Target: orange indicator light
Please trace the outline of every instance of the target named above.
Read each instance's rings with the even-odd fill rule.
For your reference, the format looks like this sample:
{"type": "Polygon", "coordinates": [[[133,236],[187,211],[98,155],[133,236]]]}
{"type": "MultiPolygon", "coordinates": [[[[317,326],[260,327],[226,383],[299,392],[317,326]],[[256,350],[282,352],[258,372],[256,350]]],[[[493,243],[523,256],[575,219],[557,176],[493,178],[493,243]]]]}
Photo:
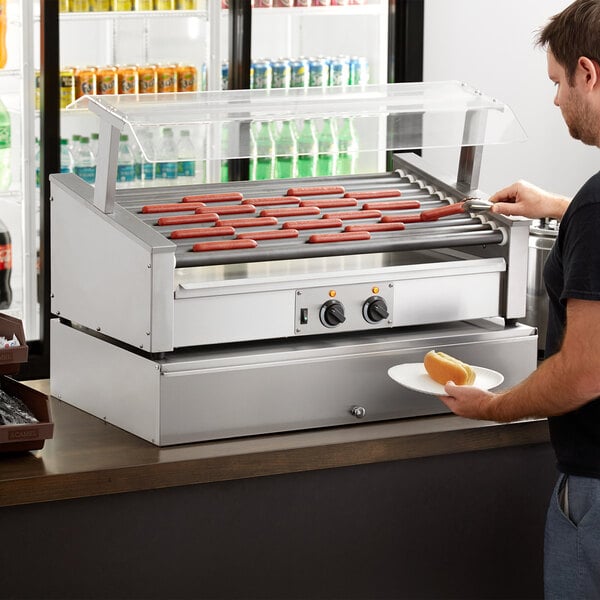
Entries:
{"type": "Polygon", "coordinates": [[[372,289],[372,293],[377,294],[379,293],[380,289],[379,287],[375,286],[372,289]]]}
{"type": "Polygon", "coordinates": [[[336,295],[336,291],[334,290],[330,290],[329,292],[329,296],[332,298],[334,298],[336,295]]]}

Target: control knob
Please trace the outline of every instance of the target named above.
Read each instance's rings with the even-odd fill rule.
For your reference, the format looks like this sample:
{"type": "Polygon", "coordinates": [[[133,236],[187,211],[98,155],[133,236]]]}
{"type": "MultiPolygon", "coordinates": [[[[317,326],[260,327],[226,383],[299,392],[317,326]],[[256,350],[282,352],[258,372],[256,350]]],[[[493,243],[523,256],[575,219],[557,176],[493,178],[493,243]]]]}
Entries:
{"type": "Polygon", "coordinates": [[[389,317],[389,314],[385,300],[379,296],[372,296],[366,300],[363,306],[363,315],[366,321],[373,323],[377,323],[389,317]]]}
{"type": "Polygon", "coordinates": [[[322,323],[327,327],[335,327],[342,323],[346,320],[344,308],[343,304],[336,300],[330,300],[322,305],[320,312],[320,318],[322,323]]]}

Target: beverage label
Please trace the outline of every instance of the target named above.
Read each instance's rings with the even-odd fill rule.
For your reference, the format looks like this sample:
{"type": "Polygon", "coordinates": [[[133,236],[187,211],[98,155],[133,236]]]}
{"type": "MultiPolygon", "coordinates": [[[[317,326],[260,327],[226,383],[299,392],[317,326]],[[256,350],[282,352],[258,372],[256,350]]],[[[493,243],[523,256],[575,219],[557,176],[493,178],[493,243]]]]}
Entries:
{"type": "Polygon", "coordinates": [[[174,10],[174,0],[156,0],[156,10],[174,10]]]}
{"type": "Polygon", "coordinates": [[[11,133],[10,124],[0,126],[0,149],[9,149],[11,146],[11,133]]]}
{"type": "Polygon", "coordinates": [[[5,244],[0,246],[0,271],[12,269],[12,244],[5,244]]]}
{"type": "Polygon", "coordinates": [[[118,11],[132,11],[133,9],[133,0],[113,0],[113,10],[118,11]]]}
{"type": "Polygon", "coordinates": [[[153,7],[154,3],[153,0],[136,0],[136,7],[135,5],[136,10],[141,11],[146,11],[153,10],[154,6],[153,7]]]}
{"type": "Polygon", "coordinates": [[[117,166],[117,182],[133,182],[135,178],[135,168],[133,164],[122,164],[117,166]]]}
{"type": "Polygon", "coordinates": [[[156,179],[175,179],[177,175],[177,163],[173,162],[160,162],[156,164],[156,179]]]}
{"type": "Polygon", "coordinates": [[[145,180],[153,180],[154,178],[154,165],[151,163],[144,163],[142,169],[142,178],[145,180]]]}
{"type": "Polygon", "coordinates": [[[182,10],[192,10],[196,9],[196,0],[177,0],[176,7],[177,9],[182,10]]]}
{"type": "Polygon", "coordinates": [[[105,12],[111,10],[111,4],[110,0],[90,0],[90,12],[105,12]]]}
{"type": "Polygon", "coordinates": [[[76,166],[73,172],[86,182],[91,184],[95,182],[96,172],[96,166],[78,167],[76,166]]]}
{"type": "Polygon", "coordinates": [[[195,177],[195,167],[196,169],[195,161],[182,161],[178,163],[177,175],[185,177],[195,177]]]}

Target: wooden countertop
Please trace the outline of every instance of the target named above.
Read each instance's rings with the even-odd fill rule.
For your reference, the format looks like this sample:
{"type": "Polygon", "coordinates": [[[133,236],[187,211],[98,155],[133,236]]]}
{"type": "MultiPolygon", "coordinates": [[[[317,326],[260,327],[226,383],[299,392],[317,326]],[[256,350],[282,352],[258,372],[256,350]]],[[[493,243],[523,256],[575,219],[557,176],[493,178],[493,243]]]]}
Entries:
{"type": "MultiPolygon", "coordinates": [[[[51,405],[54,428],[54,437],[46,441],[43,449],[29,453],[0,455],[0,506],[6,506],[221,481],[439,455],[495,448],[549,442],[547,421],[539,420],[505,424],[472,421],[451,415],[434,416],[280,434],[275,434],[160,448],[83,412],[52,397],[51,405]]],[[[35,388],[48,393],[48,380],[26,382],[35,388]]]]}

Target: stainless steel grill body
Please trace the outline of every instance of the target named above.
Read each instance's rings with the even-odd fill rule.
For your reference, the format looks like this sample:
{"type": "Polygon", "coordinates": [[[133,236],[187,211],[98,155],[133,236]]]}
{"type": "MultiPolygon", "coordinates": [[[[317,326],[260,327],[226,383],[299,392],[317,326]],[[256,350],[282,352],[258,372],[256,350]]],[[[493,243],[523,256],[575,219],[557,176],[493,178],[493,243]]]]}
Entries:
{"type": "MultiPolygon", "coordinates": [[[[63,320],[52,323],[52,393],[159,445],[294,429],[354,423],[364,411],[364,421],[446,412],[439,400],[401,388],[386,376],[387,368],[401,362],[419,362],[427,350],[440,347],[474,364],[502,370],[511,384],[535,369],[536,351],[535,329],[512,322],[525,314],[529,221],[486,215],[457,215],[432,222],[408,223],[403,231],[374,231],[368,240],[313,243],[310,236],[320,232],[299,228],[298,238],[258,241],[256,247],[223,251],[193,252],[197,238],[172,238],[173,230],[186,230],[199,225],[158,225],[158,219],[168,213],[151,212],[156,205],[178,203],[183,196],[238,191],[249,204],[256,198],[283,197],[288,189],[300,185],[294,180],[119,191],[113,213],[106,214],[94,207],[92,187],[69,175],[53,177],[52,230],[52,311],[63,320]],[[332,302],[341,307],[342,319],[327,313],[332,302]],[[369,312],[375,299],[383,311],[369,312]]],[[[418,156],[398,158],[402,169],[386,174],[303,181],[301,185],[341,185],[348,191],[399,189],[403,196],[392,200],[419,200],[420,208],[400,211],[406,215],[458,202],[466,196],[442,178],[435,177],[418,156]]],[[[334,218],[349,208],[322,208],[316,216],[278,216],[276,225],[244,226],[215,239],[233,240],[241,231],[285,230],[287,221],[334,218]]],[[[328,231],[344,233],[349,224],[374,224],[401,213],[385,207],[374,217],[363,200],[352,210],[361,211],[328,231]]],[[[223,226],[246,215],[233,212],[201,228],[223,226]]],[[[263,209],[256,209],[251,218],[260,218],[263,209]]],[[[210,204],[215,210],[232,202],[210,204]]]]}

